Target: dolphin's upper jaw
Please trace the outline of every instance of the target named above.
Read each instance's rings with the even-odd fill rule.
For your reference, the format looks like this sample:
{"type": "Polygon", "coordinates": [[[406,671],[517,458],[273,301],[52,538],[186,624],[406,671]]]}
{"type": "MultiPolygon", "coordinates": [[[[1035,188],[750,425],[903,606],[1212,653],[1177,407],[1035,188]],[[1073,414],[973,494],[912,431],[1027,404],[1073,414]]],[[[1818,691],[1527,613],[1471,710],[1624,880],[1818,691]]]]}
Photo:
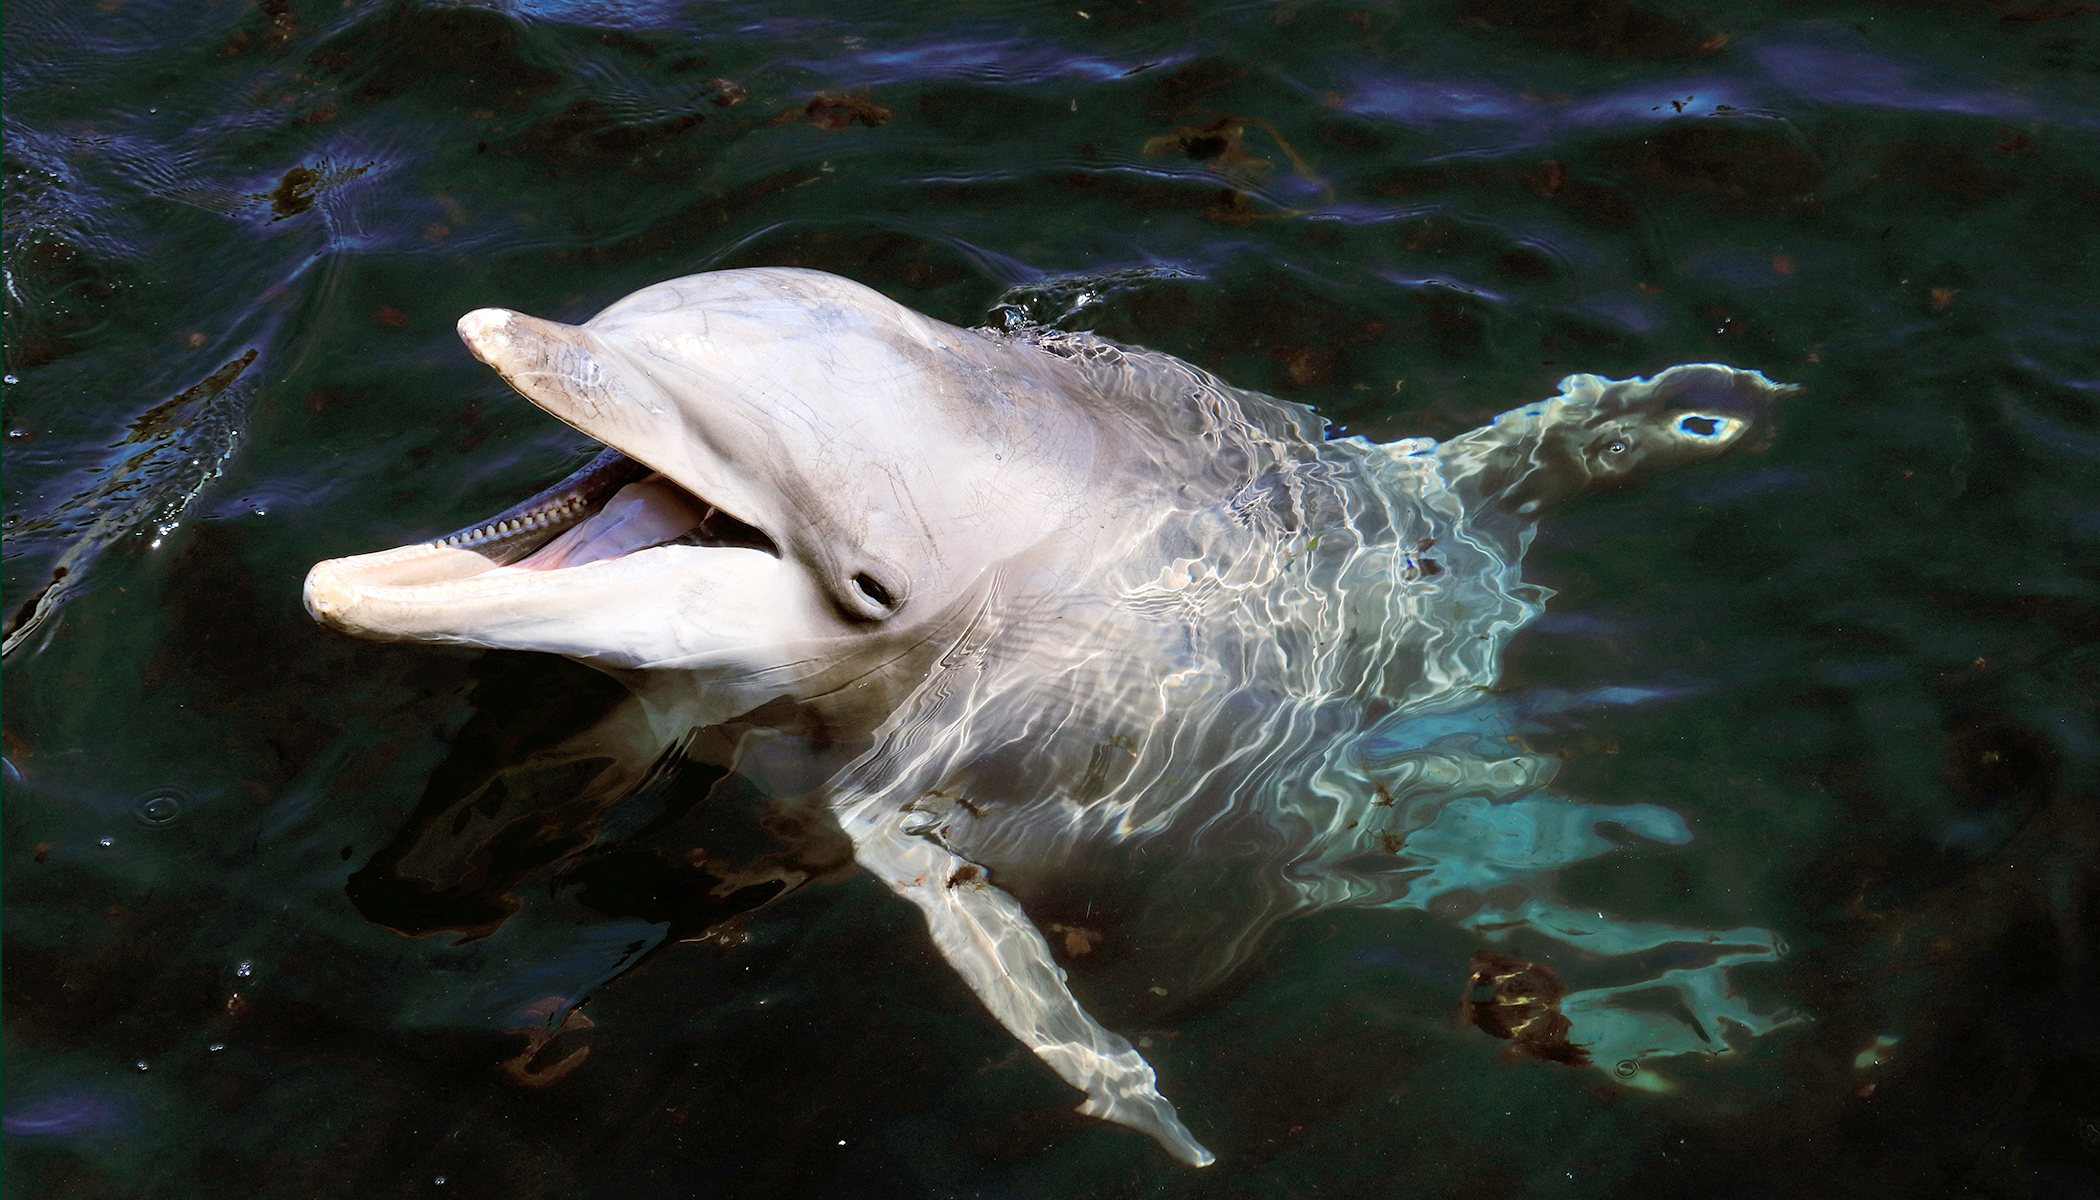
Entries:
{"type": "Polygon", "coordinates": [[[581,470],[535,496],[483,522],[429,542],[321,562],[310,571],[303,593],[307,609],[322,624],[351,635],[384,640],[485,641],[460,625],[471,619],[461,610],[508,602],[512,608],[566,594],[584,600],[589,592],[631,586],[674,565],[669,558],[727,551],[761,552],[778,560],[779,548],[767,534],[728,515],[618,451],[607,450],[581,470]]]}

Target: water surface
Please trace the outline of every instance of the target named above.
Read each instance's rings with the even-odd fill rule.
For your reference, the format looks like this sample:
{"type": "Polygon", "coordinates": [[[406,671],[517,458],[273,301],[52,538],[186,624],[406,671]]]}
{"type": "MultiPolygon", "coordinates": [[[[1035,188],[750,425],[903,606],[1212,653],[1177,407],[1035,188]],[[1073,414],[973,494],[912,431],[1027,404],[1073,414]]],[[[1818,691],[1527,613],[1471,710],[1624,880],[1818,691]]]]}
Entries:
{"type": "Polygon", "coordinates": [[[2080,6],[1246,5],[463,4],[20,0],[5,9],[6,1188],[26,1196],[2071,1195],[2100,1188],[2093,979],[2100,395],[2093,280],[2100,179],[2099,17],[2080,6]],[[1774,930],[1788,953],[1731,975],[1751,1004],[1802,1020],[1653,1072],[1505,1061],[1505,1043],[1456,1019],[1478,938],[1441,912],[1345,911],[1285,925],[1232,982],[1125,1021],[1218,1165],[1192,1173],[1136,1135],[1072,1115],[1074,1096],[992,1023],[928,945],[916,915],[864,876],[798,890],[708,942],[686,942],[745,903],[684,869],[684,851],[763,846],[759,798],[689,775],[575,843],[558,819],[475,864],[447,834],[475,784],[611,703],[604,680],[553,659],[342,642],[306,620],[297,587],[312,561],[422,539],[498,510],[577,464],[588,449],[464,354],[452,322],[483,304],[574,321],[659,278],[745,264],[825,268],[961,325],[1017,314],[1167,351],[1374,438],[1456,435],[1584,370],[1619,377],[1716,360],[1803,385],[1759,449],[1579,504],[1544,524],[1525,574],[1558,593],[1507,653],[1496,711],[1580,803],[1675,813],[1688,839],[1638,837],[1560,872],[1560,895],[1613,921],[1774,930]]]}

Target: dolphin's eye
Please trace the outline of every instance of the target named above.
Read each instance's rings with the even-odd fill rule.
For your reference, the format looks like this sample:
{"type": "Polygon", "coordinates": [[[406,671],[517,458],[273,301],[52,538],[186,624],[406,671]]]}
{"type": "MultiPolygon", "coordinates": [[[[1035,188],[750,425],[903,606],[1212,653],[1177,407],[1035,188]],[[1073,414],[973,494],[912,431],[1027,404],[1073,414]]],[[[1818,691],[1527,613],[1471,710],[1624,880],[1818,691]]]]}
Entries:
{"type": "Polygon", "coordinates": [[[1605,446],[1606,453],[1614,455],[1623,454],[1628,448],[1627,444],[1623,439],[1613,438],[1605,446]]]}
{"type": "Polygon", "coordinates": [[[1682,432],[1701,438],[1711,438],[1717,434],[1721,424],[1719,420],[1713,417],[1698,415],[1687,415],[1678,420],[1678,429],[1682,432]]]}
{"type": "Polygon", "coordinates": [[[878,581],[863,571],[855,576],[852,581],[857,590],[876,606],[886,611],[894,608],[896,604],[893,594],[878,581]]]}

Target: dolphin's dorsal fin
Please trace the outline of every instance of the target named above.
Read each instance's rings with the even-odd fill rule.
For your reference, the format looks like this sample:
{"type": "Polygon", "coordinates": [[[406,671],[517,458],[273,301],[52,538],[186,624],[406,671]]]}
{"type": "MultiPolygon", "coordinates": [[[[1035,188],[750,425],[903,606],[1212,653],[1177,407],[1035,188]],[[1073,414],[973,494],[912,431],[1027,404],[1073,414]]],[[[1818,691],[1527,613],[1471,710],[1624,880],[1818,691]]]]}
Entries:
{"type": "Polygon", "coordinates": [[[1494,509],[1532,518],[1587,491],[1623,487],[1676,466],[1711,458],[1744,440],[1774,399],[1798,389],[1774,383],[1759,372],[1712,364],[1686,364],[1668,368],[1652,377],[1615,381],[1587,373],[1561,379],[1558,395],[1502,413],[1491,423],[1448,440],[1436,448],[1447,481],[1472,510],[1494,509]]]}

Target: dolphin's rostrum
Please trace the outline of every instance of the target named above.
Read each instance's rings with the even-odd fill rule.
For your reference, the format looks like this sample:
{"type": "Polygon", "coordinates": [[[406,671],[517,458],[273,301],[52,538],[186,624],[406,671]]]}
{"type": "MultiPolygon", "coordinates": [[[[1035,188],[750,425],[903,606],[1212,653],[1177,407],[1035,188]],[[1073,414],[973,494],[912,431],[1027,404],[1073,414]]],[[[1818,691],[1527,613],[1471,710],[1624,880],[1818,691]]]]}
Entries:
{"type": "MultiPolygon", "coordinates": [[[[1394,747],[1394,731],[1476,706],[1510,634],[1538,614],[1546,594],[1517,575],[1538,513],[1581,492],[1716,455],[1741,441],[1777,387],[1757,373],[1697,364],[1626,382],[1571,375],[1558,393],[1450,441],[1330,439],[1310,409],[1235,388],[1172,357],[1068,332],[962,330],[914,313],[859,285],[811,270],[756,269],[691,276],[640,290],[578,327],[485,308],[459,321],[468,348],[536,404],[609,448],[578,473],[492,520],[431,543],[317,564],[305,600],[316,620],[353,636],[548,651],[591,663],[630,684],[660,745],[735,718],[781,722],[851,754],[817,790],[864,867],[922,910],[938,948],[1001,1023],[1088,1097],[1081,1110],[1147,1132],[1183,1161],[1208,1163],[1135,1048],[1082,1009],[1025,905],[1053,904],[1075,881],[1119,900],[1157,975],[1184,991],[1218,980],[1282,917],[1334,904],[1420,906],[1463,799],[1500,821],[1552,774],[1536,756],[1394,747]],[[1232,893],[1232,902],[1174,907],[1192,889],[1232,893]]],[[[1734,930],[1712,968],[1777,953],[1765,930],[1734,930]]],[[[1545,900],[1508,899],[1514,924],[1546,918],[1545,900]]],[[[1653,928],[1621,937],[1637,949],[1687,933],[1653,928]]],[[[1669,841],[1669,813],[1625,822],[1669,841]]],[[[1736,1011],[1753,1032],[1774,1022],[1736,1011]]]]}

